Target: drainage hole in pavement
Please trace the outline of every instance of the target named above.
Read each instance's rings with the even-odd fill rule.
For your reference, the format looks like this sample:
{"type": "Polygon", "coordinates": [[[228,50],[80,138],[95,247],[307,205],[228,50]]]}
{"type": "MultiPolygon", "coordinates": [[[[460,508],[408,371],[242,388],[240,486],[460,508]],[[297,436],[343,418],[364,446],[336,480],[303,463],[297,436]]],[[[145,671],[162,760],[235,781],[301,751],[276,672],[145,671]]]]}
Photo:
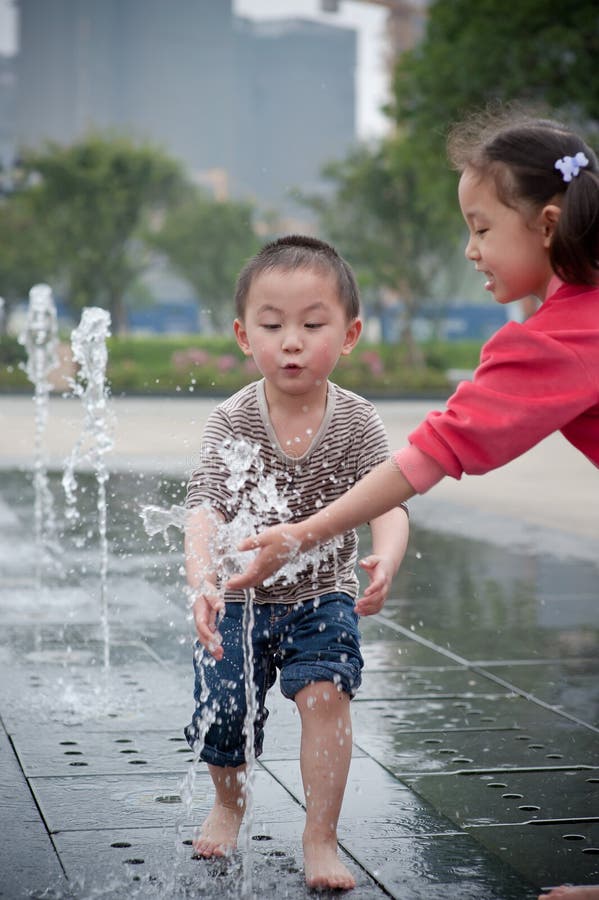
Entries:
{"type": "Polygon", "coordinates": [[[80,751],[72,750],[66,750],[68,751],[64,751],[63,755],[76,756],[80,756],[84,754],[80,751]]]}
{"type": "Polygon", "coordinates": [[[168,740],[172,742],[182,742],[187,740],[183,737],[170,737],[168,740]]]}
{"type": "Polygon", "coordinates": [[[181,803],[181,797],[178,795],[160,795],[154,798],[156,802],[168,804],[172,804],[181,803]]]}
{"type": "Polygon", "coordinates": [[[88,766],[88,762],[78,761],[74,761],[69,763],[69,766],[76,767],[84,767],[88,766]]]}
{"type": "Polygon", "coordinates": [[[579,834],[571,833],[569,834],[565,834],[562,836],[564,840],[573,841],[582,841],[586,840],[586,836],[579,834]]]}
{"type": "Polygon", "coordinates": [[[123,848],[128,848],[132,846],[131,843],[124,841],[119,841],[115,842],[110,845],[111,847],[116,849],[123,848]]]}
{"type": "Polygon", "coordinates": [[[443,740],[436,738],[426,738],[428,739],[424,739],[421,743],[426,744],[441,744],[443,740]]]}
{"type": "Polygon", "coordinates": [[[588,783],[595,784],[599,784],[599,778],[595,777],[590,777],[592,778],[587,778],[586,781],[588,783]]]}
{"type": "Polygon", "coordinates": [[[135,865],[140,865],[145,863],[144,859],[138,858],[132,858],[124,860],[125,865],[126,864],[135,865]]]}
{"type": "Polygon", "coordinates": [[[252,835],[252,840],[257,841],[267,841],[272,840],[272,836],[262,834],[252,835]]]}
{"type": "Polygon", "coordinates": [[[524,741],[528,741],[532,739],[531,736],[527,735],[517,735],[514,740],[524,741]]]}
{"type": "Polygon", "coordinates": [[[473,762],[473,760],[469,758],[463,757],[456,757],[452,759],[453,764],[454,763],[469,764],[473,762]]]}
{"type": "Polygon", "coordinates": [[[492,722],[496,721],[496,717],[494,716],[484,716],[482,717],[481,718],[481,722],[492,722]]]}
{"type": "Polygon", "coordinates": [[[126,748],[128,749],[123,749],[119,751],[122,754],[137,754],[139,751],[133,748],[126,748]]]}
{"type": "Polygon", "coordinates": [[[502,795],[503,800],[504,799],[523,799],[523,795],[518,793],[506,793],[502,795]]]}
{"type": "Polygon", "coordinates": [[[445,754],[452,755],[458,752],[457,749],[453,748],[441,748],[438,750],[439,754],[445,754]]]}
{"type": "Polygon", "coordinates": [[[183,748],[178,748],[174,751],[177,753],[188,753],[189,751],[189,747],[181,747],[183,748]]]}
{"type": "Polygon", "coordinates": [[[548,759],[563,759],[563,754],[557,753],[550,753],[552,754],[547,754],[546,757],[548,759]]]}
{"type": "Polygon", "coordinates": [[[147,763],[148,762],[142,759],[133,759],[128,761],[129,764],[134,765],[146,765],[147,763]]]}
{"type": "Polygon", "coordinates": [[[540,806],[528,804],[526,805],[522,805],[518,807],[520,810],[525,811],[532,811],[530,812],[538,811],[540,810],[540,806]]]}
{"type": "Polygon", "coordinates": [[[132,743],[132,739],[123,738],[119,738],[114,740],[115,743],[120,744],[127,744],[132,743]]]}
{"type": "Polygon", "coordinates": [[[486,786],[489,788],[502,789],[506,788],[507,784],[499,782],[489,782],[486,786]]]}
{"type": "Polygon", "coordinates": [[[60,741],[59,744],[61,746],[77,746],[79,742],[68,740],[63,740],[65,741],[60,741]]]}
{"type": "Polygon", "coordinates": [[[528,749],[535,750],[540,749],[544,749],[545,745],[541,744],[534,743],[529,745],[528,749]]]}
{"type": "Polygon", "coordinates": [[[589,848],[584,848],[582,852],[586,854],[599,855],[599,847],[593,847],[589,848]]]}
{"type": "Polygon", "coordinates": [[[182,844],[188,846],[192,846],[193,844],[193,840],[191,839],[184,839],[182,842],[182,844]]]}

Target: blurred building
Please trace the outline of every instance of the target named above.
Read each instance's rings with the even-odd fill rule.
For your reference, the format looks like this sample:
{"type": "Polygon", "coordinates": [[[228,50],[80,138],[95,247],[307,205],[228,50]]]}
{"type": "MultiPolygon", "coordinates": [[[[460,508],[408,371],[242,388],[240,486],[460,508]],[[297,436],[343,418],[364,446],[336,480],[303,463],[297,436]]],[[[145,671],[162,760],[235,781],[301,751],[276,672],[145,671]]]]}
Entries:
{"type": "Polygon", "coordinates": [[[15,61],[13,57],[0,55],[0,191],[4,186],[4,176],[11,167],[15,154],[16,112],[16,82],[15,61]]]}
{"type": "Polygon", "coordinates": [[[19,50],[17,61],[16,145],[35,147],[48,138],[66,144],[92,130],[111,129],[153,142],[183,161],[197,180],[213,186],[220,196],[253,196],[267,206],[289,206],[289,191],[295,186],[315,186],[323,163],[344,156],[355,139],[355,98],[356,36],[352,29],[298,20],[255,22],[233,16],[232,0],[19,0],[19,50]]]}

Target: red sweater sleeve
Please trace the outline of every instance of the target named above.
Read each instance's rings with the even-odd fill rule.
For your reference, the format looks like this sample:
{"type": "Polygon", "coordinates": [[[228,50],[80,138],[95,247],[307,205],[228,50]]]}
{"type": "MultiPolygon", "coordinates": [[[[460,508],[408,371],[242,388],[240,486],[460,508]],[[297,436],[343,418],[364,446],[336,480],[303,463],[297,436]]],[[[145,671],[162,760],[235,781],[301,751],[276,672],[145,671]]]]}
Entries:
{"type": "Polygon", "coordinates": [[[422,424],[409,435],[409,441],[437,462],[447,474],[459,479],[463,473],[481,474],[501,466],[525,452],[551,433],[564,427],[597,401],[597,389],[579,356],[571,346],[547,334],[516,323],[509,323],[493,336],[482,349],[481,361],[472,381],[462,382],[449,400],[445,412],[431,412],[422,424]]]}

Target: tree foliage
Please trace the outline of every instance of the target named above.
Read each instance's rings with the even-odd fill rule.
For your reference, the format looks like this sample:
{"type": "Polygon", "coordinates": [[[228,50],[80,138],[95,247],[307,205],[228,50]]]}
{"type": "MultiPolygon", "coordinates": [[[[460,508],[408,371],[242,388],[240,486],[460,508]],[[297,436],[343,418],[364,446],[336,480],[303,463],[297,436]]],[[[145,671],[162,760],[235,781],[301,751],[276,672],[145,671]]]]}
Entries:
{"type": "Polygon", "coordinates": [[[4,329],[11,307],[18,301],[27,295],[31,287],[36,283],[50,280],[53,273],[53,262],[50,243],[47,234],[39,225],[32,200],[31,192],[17,192],[0,198],[0,246],[3,250],[0,254],[0,294],[5,301],[4,314],[0,318],[0,329],[4,329]]]}
{"type": "Polygon", "coordinates": [[[422,176],[419,160],[411,156],[405,142],[395,136],[375,148],[358,147],[344,161],[330,164],[323,172],[333,188],[328,195],[303,199],[318,215],[322,232],[340,248],[356,272],[362,287],[379,295],[389,291],[396,294],[400,300],[403,317],[403,339],[408,345],[412,361],[417,363],[417,351],[412,339],[411,321],[423,300],[430,298],[432,278],[443,267],[454,249],[445,231],[443,218],[438,215],[438,205],[422,176]]]}
{"type": "Polygon", "coordinates": [[[114,331],[118,333],[125,325],[124,299],[126,291],[147,265],[148,259],[140,238],[141,230],[149,217],[168,206],[183,190],[184,176],[178,163],[157,149],[143,145],[137,145],[125,138],[92,135],[66,148],[50,142],[41,151],[27,152],[22,159],[25,172],[35,185],[32,194],[37,220],[51,239],[55,272],[64,282],[68,305],[75,311],[86,305],[101,305],[111,312],[114,331]]]}
{"type": "Polygon", "coordinates": [[[508,6],[501,0],[435,0],[431,3],[425,37],[412,51],[403,55],[395,69],[390,113],[400,131],[411,141],[431,179],[446,196],[449,174],[445,159],[445,138],[448,126],[474,109],[498,102],[515,101],[541,113],[559,116],[589,131],[599,124],[599,13],[596,0],[522,0],[508,6]]]}
{"type": "Polygon", "coordinates": [[[167,257],[172,268],[192,286],[202,306],[210,316],[215,326],[229,325],[232,314],[232,301],[237,274],[245,261],[259,249],[260,243],[253,226],[253,207],[248,203],[216,200],[200,189],[188,189],[184,198],[168,212],[160,227],[147,235],[148,242],[167,257]]]}

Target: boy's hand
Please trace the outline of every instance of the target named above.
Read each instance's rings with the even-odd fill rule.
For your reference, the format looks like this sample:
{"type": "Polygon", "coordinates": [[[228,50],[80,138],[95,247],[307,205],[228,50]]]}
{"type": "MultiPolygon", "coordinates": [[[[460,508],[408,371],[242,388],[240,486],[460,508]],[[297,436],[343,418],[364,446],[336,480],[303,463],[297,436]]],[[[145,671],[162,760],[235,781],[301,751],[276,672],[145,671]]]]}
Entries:
{"type": "Polygon", "coordinates": [[[212,585],[205,585],[208,589],[196,595],[192,608],[197,634],[200,642],[209,653],[217,660],[221,660],[224,655],[222,645],[222,637],[217,628],[217,617],[224,609],[224,601],[215,588],[213,592],[209,590],[212,585]]]}
{"type": "Polygon", "coordinates": [[[381,610],[385,602],[393,578],[394,572],[392,565],[386,558],[375,555],[371,555],[359,561],[360,567],[365,570],[368,575],[370,583],[364,592],[363,596],[358,599],[355,605],[356,613],[363,616],[375,614],[381,610]]]}

